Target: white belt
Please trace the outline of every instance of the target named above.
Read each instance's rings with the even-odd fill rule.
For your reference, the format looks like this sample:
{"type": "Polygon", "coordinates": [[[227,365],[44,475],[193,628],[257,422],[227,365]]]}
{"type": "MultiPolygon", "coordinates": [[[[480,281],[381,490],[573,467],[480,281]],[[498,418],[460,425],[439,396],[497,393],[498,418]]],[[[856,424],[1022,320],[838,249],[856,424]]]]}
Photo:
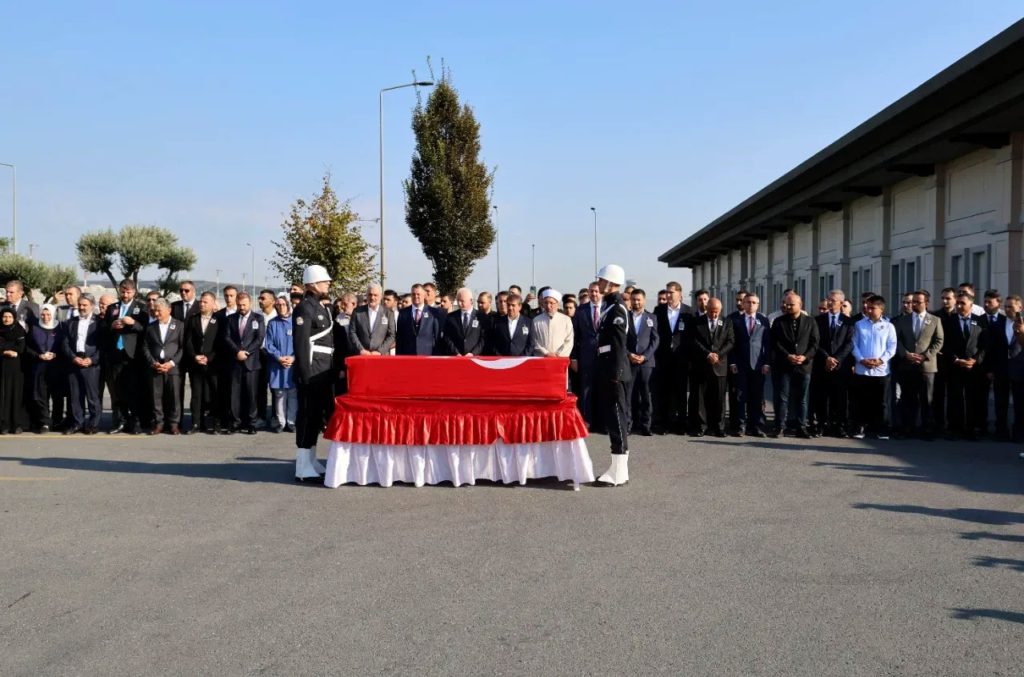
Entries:
{"type": "Polygon", "coordinates": [[[312,364],[314,353],[318,353],[332,355],[334,350],[333,347],[315,345],[315,341],[326,336],[332,332],[332,328],[330,327],[318,333],[313,335],[309,338],[311,346],[310,359],[310,364],[312,364]]]}

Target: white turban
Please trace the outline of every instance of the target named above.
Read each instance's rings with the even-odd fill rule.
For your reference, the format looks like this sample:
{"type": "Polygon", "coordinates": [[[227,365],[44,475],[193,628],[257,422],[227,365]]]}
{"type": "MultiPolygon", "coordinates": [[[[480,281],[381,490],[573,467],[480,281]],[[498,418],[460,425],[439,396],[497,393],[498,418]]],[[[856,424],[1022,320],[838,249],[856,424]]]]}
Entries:
{"type": "Polygon", "coordinates": [[[541,299],[543,300],[547,298],[554,298],[559,301],[561,300],[561,293],[554,289],[546,289],[541,295],[541,299]]]}

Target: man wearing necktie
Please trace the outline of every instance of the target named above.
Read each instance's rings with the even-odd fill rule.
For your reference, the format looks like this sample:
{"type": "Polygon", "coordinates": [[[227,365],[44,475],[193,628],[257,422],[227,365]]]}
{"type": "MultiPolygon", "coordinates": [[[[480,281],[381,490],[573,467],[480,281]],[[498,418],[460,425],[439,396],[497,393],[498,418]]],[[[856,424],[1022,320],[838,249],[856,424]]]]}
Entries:
{"type": "Polygon", "coordinates": [[[737,385],[736,406],[730,409],[730,433],[736,436],[744,434],[755,437],[763,437],[763,409],[765,380],[770,371],[771,348],[768,319],[759,312],[760,300],[756,294],[750,293],[743,298],[743,313],[733,318],[734,349],[729,352],[729,368],[737,385]]]}
{"type": "Polygon", "coordinates": [[[437,345],[439,354],[455,356],[471,356],[484,354],[485,345],[485,331],[478,312],[474,307],[474,299],[473,292],[468,288],[464,287],[459,289],[456,295],[457,308],[448,314],[440,340],[437,345]]]}
{"type": "Polygon", "coordinates": [[[826,300],[827,312],[815,317],[820,339],[814,362],[810,387],[811,416],[813,420],[811,430],[813,434],[846,437],[849,420],[847,408],[847,397],[853,365],[851,356],[854,322],[842,313],[842,305],[846,298],[843,291],[837,289],[829,292],[826,300]]]}
{"type": "Polygon", "coordinates": [[[426,300],[426,293],[423,285],[415,284],[411,289],[412,305],[399,311],[396,327],[396,355],[433,355],[440,337],[442,327],[441,322],[435,312],[431,310],[426,300]]]}
{"type": "Polygon", "coordinates": [[[955,304],[956,314],[947,318],[943,325],[944,339],[942,354],[948,376],[947,399],[947,420],[951,437],[960,437],[970,440],[976,439],[979,405],[976,400],[979,389],[979,379],[984,378],[983,365],[987,357],[985,351],[986,342],[985,330],[972,313],[973,298],[970,294],[963,292],[957,295],[955,304]]]}
{"type": "Polygon", "coordinates": [[[114,434],[122,432],[137,433],[140,420],[147,415],[142,406],[145,399],[141,390],[145,382],[144,375],[146,367],[142,362],[141,346],[143,334],[148,324],[145,306],[136,296],[137,289],[133,280],[124,278],[118,286],[119,302],[109,306],[103,320],[108,338],[105,344],[110,353],[104,358],[109,360],[110,392],[115,425],[110,432],[114,434]]]}
{"type": "Polygon", "coordinates": [[[583,416],[592,431],[599,432],[604,429],[604,424],[601,420],[600,412],[593,404],[594,382],[596,370],[599,326],[602,313],[602,295],[597,281],[590,283],[588,290],[589,302],[580,305],[573,319],[574,333],[574,344],[570,359],[570,368],[579,375],[579,394],[578,405],[583,416]]]}
{"type": "Polygon", "coordinates": [[[693,321],[695,329],[691,349],[691,393],[695,394],[690,407],[690,434],[699,437],[707,433],[717,437],[725,437],[723,422],[726,394],[726,376],[728,372],[728,357],[735,343],[733,324],[721,318],[722,303],[718,298],[709,298],[704,316],[693,321]]]}
{"type": "Polygon", "coordinates": [[[993,391],[995,421],[994,438],[1001,441],[1009,441],[1008,415],[1010,391],[1010,383],[1008,373],[1008,364],[1010,343],[1007,330],[1009,322],[1001,312],[1002,299],[998,290],[990,289],[985,292],[983,301],[984,315],[981,322],[986,331],[984,378],[979,378],[978,403],[979,428],[983,435],[987,430],[989,391],[993,391]]]}
{"type": "Polygon", "coordinates": [[[899,401],[900,417],[900,429],[896,434],[902,438],[918,432],[922,439],[929,440],[932,436],[934,425],[932,418],[935,374],[938,370],[939,353],[944,342],[944,333],[939,318],[927,313],[929,294],[923,290],[912,293],[910,313],[900,315],[894,322],[897,338],[897,354],[896,377],[900,386],[901,396],[899,401]]]}

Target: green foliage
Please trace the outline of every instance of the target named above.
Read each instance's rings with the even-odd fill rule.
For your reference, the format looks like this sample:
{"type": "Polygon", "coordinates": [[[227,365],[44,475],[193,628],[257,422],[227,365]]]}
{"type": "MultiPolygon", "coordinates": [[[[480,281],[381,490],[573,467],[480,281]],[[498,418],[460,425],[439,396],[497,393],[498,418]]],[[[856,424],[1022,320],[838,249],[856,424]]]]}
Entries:
{"type": "Polygon", "coordinates": [[[288,282],[301,281],[303,269],[309,265],[323,265],[332,277],[334,290],[358,290],[364,288],[372,278],[374,267],[374,248],[365,241],[359,228],[355,223],[359,216],[352,210],[348,201],[340,202],[330,183],[330,174],[324,174],[321,192],[313,197],[311,202],[299,199],[293,204],[288,219],[282,224],[283,240],[271,242],[277,250],[270,265],[288,282]]]}
{"type": "Polygon", "coordinates": [[[452,293],[463,284],[474,268],[475,262],[487,254],[495,239],[495,232],[491,220],[489,196],[494,174],[478,159],[480,148],[479,125],[468,105],[460,105],[457,92],[451,84],[447,71],[429,96],[425,106],[420,102],[414,111],[412,124],[417,142],[409,180],[404,182],[406,198],[406,220],[411,231],[420,242],[426,255],[433,263],[436,282],[442,293],[452,293]]]}
{"type": "Polygon", "coordinates": [[[16,254],[6,253],[0,255],[0,285],[4,285],[10,280],[20,280],[28,290],[38,290],[48,299],[54,297],[57,292],[62,290],[75,282],[76,278],[75,270],[71,267],[57,264],[49,264],[16,254]]]}
{"type": "Polygon", "coordinates": [[[139,272],[147,266],[156,266],[165,271],[160,280],[162,288],[165,283],[172,285],[167,290],[177,283],[177,273],[190,269],[195,265],[196,255],[191,248],[180,246],[176,235],[168,229],[155,226],[139,225],[126,225],[118,233],[110,229],[88,232],[82,235],[76,244],[79,263],[88,272],[105,274],[112,286],[116,287],[120,279],[129,278],[137,283],[139,272]]]}

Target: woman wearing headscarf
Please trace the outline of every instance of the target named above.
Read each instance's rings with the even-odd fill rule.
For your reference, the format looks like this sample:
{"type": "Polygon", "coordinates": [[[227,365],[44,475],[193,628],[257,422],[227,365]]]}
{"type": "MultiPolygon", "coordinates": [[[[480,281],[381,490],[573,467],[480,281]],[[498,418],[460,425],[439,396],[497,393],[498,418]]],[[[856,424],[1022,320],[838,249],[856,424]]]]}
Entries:
{"type": "Polygon", "coordinates": [[[40,434],[49,432],[53,420],[61,421],[63,416],[63,399],[65,387],[64,366],[58,355],[60,340],[56,307],[51,304],[45,304],[41,307],[39,323],[31,328],[27,337],[26,358],[30,363],[29,375],[31,386],[31,411],[35,428],[40,434]]]}
{"type": "Polygon", "coordinates": [[[23,395],[24,381],[21,362],[26,343],[26,333],[18,322],[14,309],[8,306],[0,310],[0,434],[21,433],[23,424],[23,395]]]}

